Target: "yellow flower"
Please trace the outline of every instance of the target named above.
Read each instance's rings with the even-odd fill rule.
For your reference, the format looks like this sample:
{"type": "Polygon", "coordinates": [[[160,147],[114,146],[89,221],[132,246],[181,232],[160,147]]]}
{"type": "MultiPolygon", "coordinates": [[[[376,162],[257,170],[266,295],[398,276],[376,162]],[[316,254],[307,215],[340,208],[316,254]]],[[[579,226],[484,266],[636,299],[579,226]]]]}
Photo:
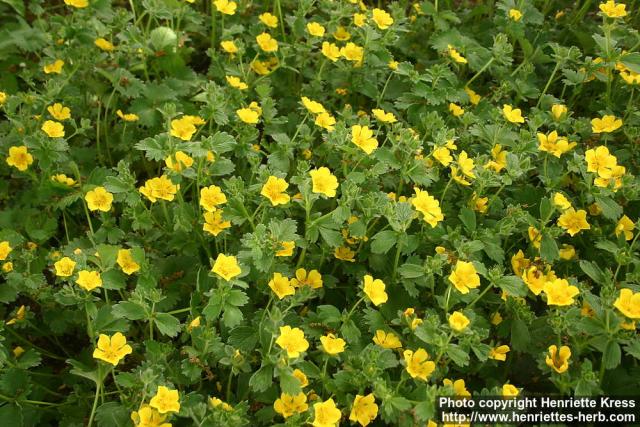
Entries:
{"type": "Polygon", "coordinates": [[[205,222],[203,226],[203,230],[215,236],[216,236],[225,229],[232,227],[230,221],[225,221],[222,217],[222,210],[216,210],[212,212],[205,212],[203,216],[205,222]]]}
{"type": "Polygon", "coordinates": [[[446,377],[443,381],[444,386],[447,386],[452,388],[454,392],[457,397],[462,397],[467,398],[471,397],[471,394],[466,387],[465,381],[463,379],[459,379],[452,381],[446,377]]]}
{"type": "Polygon", "coordinates": [[[125,337],[122,333],[118,332],[111,336],[100,334],[97,345],[93,353],[93,358],[102,360],[115,366],[127,355],[132,353],[132,347],[126,343],[127,341],[125,337]]]}
{"type": "Polygon", "coordinates": [[[102,280],[99,272],[95,271],[81,270],[79,272],[79,276],[76,282],[82,288],[89,292],[98,287],[102,287],[102,280]]]}
{"type": "Polygon", "coordinates": [[[505,397],[515,397],[519,395],[519,391],[517,387],[516,387],[511,384],[504,384],[502,388],[502,396],[505,397]]]}
{"type": "Polygon", "coordinates": [[[338,26],[333,34],[333,37],[337,40],[342,41],[346,41],[350,39],[351,37],[350,33],[346,30],[346,28],[342,26],[338,26]]]}
{"type": "Polygon", "coordinates": [[[67,119],[71,118],[71,112],[69,108],[64,106],[59,103],[55,103],[51,106],[47,107],[47,111],[57,120],[63,121],[67,119]]]}
{"type": "Polygon", "coordinates": [[[414,189],[416,196],[410,201],[415,209],[423,214],[423,220],[433,227],[435,227],[440,222],[444,220],[444,216],[442,213],[440,206],[439,201],[432,196],[429,195],[427,191],[423,191],[416,187],[414,189]]]}
{"type": "Polygon", "coordinates": [[[168,412],[179,412],[180,408],[179,397],[179,392],[176,390],[172,390],[164,386],[158,386],[156,394],[150,400],[149,404],[152,408],[157,409],[159,413],[164,414],[168,412]]]}
{"type": "Polygon", "coordinates": [[[286,204],[290,201],[290,196],[286,194],[286,190],[289,185],[284,179],[273,176],[269,176],[268,180],[263,186],[260,194],[270,200],[273,206],[281,205],[286,204]]]}
{"type": "Polygon", "coordinates": [[[10,262],[4,262],[1,267],[2,271],[6,273],[13,271],[13,263],[9,261],[10,262]]]}
{"type": "Polygon", "coordinates": [[[278,257],[287,257],[292,256],[295,248],[295,242],[293,241],[282,241],[284,242],[280,242],[281,248],[274,254],[278,257]]]}
{"type": "Polygon", "coordinates": [[[233,407],[227,403],[216,397],[210,397],[209,399],[209,403],[215,408],[220,408],[225,411],[232,411],[233,407]]]}
{"type": "Polygon", "coordinates": [[[325,33],[325,27],[320,24],[315,22],[311,22],[306,25],[307,32],[311,35],[317,37],[323,37],[325,33]]]}
{"type": "Polygon", "coordinates": [[[556,192],[553,196],[553,204],[562,210],[565,210],[571,208],[571,203],[562,193],[556,192]]]}
{"type": "Polygon", "coordinates": [[[68,257],[64,257],[55,263],[54,262],[55,272],[56,276],[61,277],[68,277],[72,276],[75,268],[76,262],[68,257]]]}
{"type": "Polygon", "coordinates": [[[460,167],[460,171],[466,176],[470,178],[477,178],[473,172],[475,165],[473,159],[468,157],[468,154],[463,150],[458,157],[457,162],[458,166],[460,167]]]}
{"type": "Polygon", "coordinates": [[[445,167],[449,166],[452,161],[453,161],[453,157],[452,157],[449,149],[443,146],[444,147],[439,147],[435,148],[432,154],[433,157],[440,163],[445,167]]]}
{"type": "Polygon", "coordinates": [[[358,66],[363,61],[364,53],[364,48],[357,45],[349,41],[344,47],[342,47],[340,51],[342,56],[349,61],[356,62],[358,66]]]}
{"type": "Polygon", "coordinates": [[[63,138],[65,135],[64,127],[61,123],[51,120],[47,120],[42,124],[41,130],[45,132],[49,137],[54,138],[63,138]]]}
{"type": "Polygon", "coordinates": [[[608,148],[605,146],[599,146],[594,149],[590,149],[585,152],[585,159],[587,163],[587,171],[596,173],[603,178],[611,178],[614,169],[617,165],[617,161],[616,157],[610,154],[608,148]]]}
{"type": "Polygon", "coordinates": [[[119,249],[117,255],[117,263],[125,274],[130,275],[140,270],[140,265],[135,261],[133,257],[130,249],[119,249]]]}
{"type": "Polygon", "coordinates": [[[626,83],[630,85],[640,85],[640,73],[636,73],[632,71],[628,70],[624,70],[619,72],[621,77],[625,82],[626,83]]]}
{"type": "Polygon", "coordinates": [[[123,120],[127,122],[134,122],[139,120],[139,116],[135,114],[131,113],[123,113],[119,108],[116,112],[116,115],[123,120]]]}
{"type": "Polygon", "coordinates": [[[567,346],[561,346],[559,350],[556,345],[551,345],[548,349],[548,354],[545,360],[546,364],[553,369],[558,373],[564,373],[568,369],[569,361],[571,354],[571,349],[567,346]]]}
{"type": "Polygon", "coordinates": [[[190,331],[201,326],[201,320],[200,316],[197,316],[191,321],[187,327],[187,330],[190,331]]]}
{"type": "Polygon", "coordinates": [[[319,167],[321,168],[314,169],[309,172],[313,184],[312,191],[314,193],[322,194],[328,197],[336,197],[336,190],[338,187],[338,183],[337,179],[331,172],[328,168],[324,167],[319,167]]]}
{"type": "Polygon", "coordinates": [[[630,319],[640,319],[640,292],[635,293],[630,289],[624,288],[620,290],[619,297],[615,301],[613,305],[616,308],[625,316],[630,319]]]}
{"type": "Polygon", "coordinates": [[[470,322],[468,318],[464,314],[459,311],[454,311],[450,316],[448,320],[450,326],[454,331],[460,332],[467,328],[470,322]]]}
{"type": "Polygon", "coordinates": [[[315,120],[315,124],[320,127],[325,129],[330,132],[334,130],[336,122],[335,118],[330,114],[326,112],[318,114],[315,120]]]}
{"type": "Polygon", "coordinates": [[[624,166],[617,165],[608,171],[605,168],[605,174],[610,174],[610,176],[605,178],[602,175],[594,179],[594,184],[598,187],[602,187],[607,188],[613,181],[613,191],[617,191],[622,185],[622,177],[624,176],[626,169],[624,166]]]}
{"type": "Polygon", "coordinates": [[[175,185],[165,174],[161,176],[145,181],[145,185],[140,187],[139,191],[153,203],[154,203],[159,199],[168,201],[172,201],[179,188],[179,185],[175,185]]]}
{"type": "Polygon", "coordinates": [[[392,349],[401,348],[402,344],[400,340],[394,333],[390,332],[386,332],[382,330],[376,330],[375,336],[373,338],[373,342],[381,347],[388,349],[392,349]]]}
{"type": "Polygon", "coordinates": [[[388,296],[385,290],[386,287],[384,282],[379,279],[375,279],[375,281],[371,275],[365,275],[364,278],[363,288],[364,292],[370,300],[376,307],[388,301],[388,296]]]}
{"type": "Polygon", "coordinates": [[[518,22],[522,17],[523,16],[520,10],[516,9],[510,9],[509,12],[509,18],[513,19],[516,22],[518,22]]]}
{"type": "Polygon", "coordinates": [[[320,288],[323,286],[323,282],[321,274],[315,269],[308,272],[303,268],[298,268],[295,273],[295,278],[291,279],[291,285],[294,287],[309,286],[314,289],[320,288]]]}
{"type": "Polygon", "coordinates": [[[552,115],[556,121],[558,121],[566,114],[568,110],[566,106],[562,104],[553,104],[552,108],[551,109],[552,115]]]}
{"type": "Polygon", "coordinates": [[[592,130],[593,133],[610,133],[615,131],[620,128],[623,124],[622,119],[618,119],[612,115],[605,115],[601,118],[595,118],[591,120],[592,130]]]}
{"type": "Polygon", "coordinates": [[[590,229],[590,226],[586,220],[586,211],[581,209],[581,210],[576,211],[572,208],[568,208],[558,219],[557,222],[558,226],[563,228],[572,236],[578,233],[582,230],[586,230],[590,229]]]}
{"type": "Polygon", "coordinates": [[[350,421],[358,422],[363,427],[369,424],[377,417],[378,411],[378,406],[375,402],[375,396],[371,393],[365,396],[357,394],[356,393],[349,418],[350,421]]]}
{"type": "Polygon", "coordinates": [[[309,345],[308,341],[305,339],[303,331],[298,328],[292,328],[289,326],[283,326],[279,328],[280,334],[276,340],[276,344],[285,350],[286,350],[288,358],[297,358],[300,354],[308,349],[309,345]]]}
{"type": "Polygon", "coordinates": [[[235,111],[239,119],[245,123],[250,124],[257,124],[260,117],[260,113],[259,113],[253,109],[249,108],[242,108],[235,111]]]}
{"type": "Polygon", "coordinates": [[[179,119],[175,119],[171,121],[171,126],[170,135],[178,138],[185,141],[189,141],[193,135],[197,130],[193,122],[187,116],[183,116],[183,117],[179,119]]]}
{"type": "Polygon", "coordinates": [[[220,253],[217,257],[213,267],[211,271],[215,273],[227,281],[228,281],[242,273],[239,265],[235,256],[228,256],[224,254],[220,253]]]}
{"type": "Polygon", "coordinates": [[[9,148],[9,155],[6,159],[6,163],[10,166],[17,168],[20,171],[26,171],[33,162],[33,156],[29,154],[26,146],[13,146],[9,148]]]}
{"type": "Polygon", "coordinates": [[[26,307],[23,305],[21,305],[16,312],[16,316],[12,318],[6,322],[6,325],[11,325],[24,320],[25,319],[26,311],[26,307]]]}
{"type": "Polygon", "coordinates": [[[4,104],[8,98],[8,96],[5,92],[1,91],[0,92],[0,106],[4,104]]]}
{"type": "Polygon", "coordinates": [[[108,52],[112,52],[115,48],[115,47],[112,43],[107,40],[103,38],[99,38],[94,41],[95,46],[96,46],[102,50],[108,52]]]}
{"type": "Polygon", "coordinates": [[[136,427],[171,427],[171,423],[165,423],[166,415],[160,414],[156,409],[152,408],[146,404],[143,404],[141,408],[137,411],[133,411],[131,414],[131,418],[135,426],[136,427]]]}
{"type": "Polygon", "coordinates": [[[551,269],[546,275],[543,271],[539,270],[537,266],[533,265],[534,266],[530,266],[522,276],[523,281],[531,291],[536,296],[540,294],[544,288],[544,285],[548,282],[556,279],[555,273],[551,269]]]}
{"type": "Polygon", "coordinates": [[[230,86],[240,90],[246,90],[249,86],[239,78],[235,76],[225,76],[226,80],[230,86]]]}
{"type": "Polygon", "coordinates": [[[449,56],[456,62],[465,64],[468,62],[466,58],[459,53],[452,45],[448,45],[447,47],[449,56]]]}
{"type": "Polygon", "coordinates": [[[87,203],[88,209],[92,211],[99,210],[103,212],[108,212],[111,208],[113,200],[113,194],[109,192],[102,186],[94,188],[93,190],[86,192],[85,199],[87,203]]]}
{"type": "Polygon", "coordinates": [[[88,5],[88,1],[86,0],[64,0],[64,3],[69,6],[71,6],[77,8],[86,8],[88,5]]]}
{"type": "Polygon", "coordinates": [[[364,26],[366,23],[367,18],[366,15],[359,13],[354,13],[353,15],[353,19],[354,25],[360,28],[364,26]]]}
{"type": "Polygon", "coordinates": [[[312,425],[314,427],[338,427],[342,415],[340,410],[336,406],[334,400],[331,398],[326,401],[320,402],[314,404],[314,419],[312,425]]]}
{"type": "Polygon", "coordinates": [[[327,58],[333,62],[336,62],[342,55],[341,51],[339,47],[333,43],[327,42],[326,41],[322,43],[321,53],[327,58]]]}
{"type": "Polygon", "coordinates": [[[307,397],[304,392],[301,392],[297,395],[291,395],[284,393],[274,402],[274,409],[278,414],[282,415],[285,419],[290,417],[298,413],[303,413],[307,411],[308,407],[307,401],[307,397]]]}
{"type": "Polygon", "coordinates": [[[355,252],[353,251],[349,248],[345,246],[342,246],[335,248],[334,255],[334,257],[340,260],[342,260],[350,262],[355,262],[354,255],[355,257],[355,252]]]}
{"type": "Polygon", "coordinates": [[[619,18],[627,16],[626,8],[626,4],[618,4],[613,0],[609,0],[605,3],[600,3],[599,6],[600,11],[605,15],[610,18],[619,18]]]}
{"type": "Polygon", "coordinates": [[[271,28],[277,28],[278,24],[278,18],[270,13],[266,12],[268,13],[263,13],[259,15],[259,20],[265,25],[271,28]]]}
{"type": "Polygon", "coordinates": [[[378,143],[377,139],[373,135],[373,131],[366,126],[354,125],[351,130],[352,137],[351,140],[354,144],[363,150],[366,154],[370,154],[378,147],[378,143]]]}
{"type": "Polygon", "coordinates": [[[295,369],[292,374],[295,378],[299,380],[300,383],[302,388],[308,386],[309,382],[307,377],[304,372],[299,369],[295,369]]]}
{"type": "Polygon", "coordinates": [[[320,337],[321,344],[324,352],[328,354],[333,355],[338,354],[344,352],[346,343],[342,338],[337,338],[334,334],[330,333],[325,336],[320,337]]]}
{"type": "Polygon", "coordinates": [[[417,378],[426,381],[428,377],[432,374],[435,369],[435,364],[433,361],[429,361],[429,356],[425,349],[420,348],[414,352],[411,350],[404,350],[403,355],[406,365],[406,370],[412,378],[417,378]]]}
{"type": "Polygon", "coordinates": [[[449,110],[454,117],[458,117],[463,115],[465,111],[464,110],[463,108],[458,105],[454,103],[450,103],[449,106],[449,110]]]}
{"type": "Polygon", "coordinates": [[[228,201],[225,195],[222,191],[221,188],[215,185],[210,185],[212,186],[202,188],[200,192],[200,205],[208,212],[212,212],[216,210],[218,205],[224,204],[228,201]]]}
{"type": "Polygon", "coordinates": [[[238,48],[235,43],[231,40],[226,40],[228,41],[221,41],[220,45],[223,50],[227,53],[232,54],[234,54],[238,52],[238,48]]]}
{"type": "Polygon", "coordinates": [[[395,123],[397,120],[394,114],[390,112],[385,112],[384,110],[380,109],[373,109],[372,112],[375,118],[380,121],[384,123],[395,123]]]}
{"type": "Polygon", "coordinates": [[[394,21],[390,14],[382,9],[374,8],[372,12],[372,20],[377,24],[378,28],[384,30],[388,28],[392,25],[394,21]]]}
{"type": "Polygon", "coordinates": [[[387,63],[389,64],[387,64],[390,69],[394,71],[397,70],[398,66],[399,66],[399,62],[392,60],[387,63]]]}
{"type": "Polygon", "coordinates": [[[25,353],[25,349],[20,346],[16,346],[12,351],[13,354],[15,358],[19,358],[21,355],[25,353]]]}
{"type": "Polygon", "coordinates": [[[278,44],[277,40],[273,38],[270,34],[264,32],[257,36],[256,37],[256,41],[261,49],[265,52],[274,52],[278,50],[278,44]]]}
{"type": "Polygon", "coordinates": [[[501,144],[496,144],[491,151],[492,156],[492,160],[488,161],[484,168],[491,169],[498,173],[507,166],[507,151],[503,150],[501,144]]]}
{"type": "Polygon", "coordinates": [[[309,112],[313,114],[317,114],[326,113],[326,110],[324,106],[320,103],[312,100],[305,96],[302,96],[301,99],[303,105],[308,111],[309,112]]]}
{"type": "Polygon", "coordinates": [[[560,258],[564,260],[570,260],[574,258],[576,254],[575,248],[571,245],[567,244],[563,244],[559,251],[560,258]]]}
{"type": "Polygon", "coordinates": [[[506,361],[507,354],[510,350],[510,347],[507,345],[502,345],[491,349],[489,356],[490,359],[501,361],[506,361]]]}
{"type": "Polygon", "coordinates": [[[469,98],[470,101],[473,106],[478,105],[481,99],[481,96],[479,95],[469,87],[465,87],[464,89],[469,98]]]}
{"type": "Polygon", "coordinates": [[[57,59],[59,60],[56,60],[52,63],[44,65],[43,70],[46,74],[50,74],[52,73],[56,74],[60,74],[64,65],[64,61],[57,59]]]}
{"type": "Polygon", "coordinates": [[[616,236],[622,233],[624,233],[625,240],[629,240],[633,239],[633,232],[635,225],[627,215],[623,215],[618,222],[616,226],[615,231],[616,236]]]}
{"type": "Polygon", "coordinates": [[[544,286],[543,290],[547,296],[547,305],[566,306],[574,303],[574,297],[579,294],[579,290],[576,286],[570,285],[567,280],[557,278],[551,281],[547,281],[544,286]]]}
{"type": "Polygon", "coordinates": [[[237,6],[236,2],[227,0],[214,0],[213,3],[215,6],[217,11],[223,14],[230,15],[234,15],[236,11],[237,7],[237,6]]]}
{"type": "Polygon", "coordinates": [[[491,324],[495,326],[500,325],[498,324],[502,323],[503,319],[500,313],[498,312],[494,312],[496,313],[493,313],[490,319],[491,324]]]}
{"type": "Polygon", "coordinates": [[[540,151],[548,152],[558,158],[563,154],[569,151],[574,148],[578,144],[575,142],[569,142],[567,138],[559,136],[556,131],[553,131],[547,135],[541,133],[537,133],[537,138],[539,142],[539,147],[538,147],[540,151]]]}
{"type": "Polygon", "coordinates": [[[502,111],[504,116],[509,122],[514,123],[521,124],[519,123],[524,123],[524,119],[522,115],[521,109],[515,109],[510,105],[504,103],[502,111]]]}
{"type": "Polygon", "coordinates": [[[183,170],[192,166],[194,161],[190,156],[185,153],[181,151],[177,151],[174,156],[169,156],[165,159],[165,163],[168,168],[176,172],[180,172],[183,170]]]}
{"type": "Polygon", "coordinates": [[[291,284],[289,279],[280,273],[274,273],[273,277],[268,283],[268,285],[271,289],[277,296],[280,300],[287,296],[295,294],[295,288],[291,284]]]}
{"type": "Polygon", "coordinates": [[[453,271],[451,273],[448,278],[451,283],[463,294],[469,293],[469,290],[480,286],[480,278],[473,264],[469,262],[458,260],[453,271]]]}

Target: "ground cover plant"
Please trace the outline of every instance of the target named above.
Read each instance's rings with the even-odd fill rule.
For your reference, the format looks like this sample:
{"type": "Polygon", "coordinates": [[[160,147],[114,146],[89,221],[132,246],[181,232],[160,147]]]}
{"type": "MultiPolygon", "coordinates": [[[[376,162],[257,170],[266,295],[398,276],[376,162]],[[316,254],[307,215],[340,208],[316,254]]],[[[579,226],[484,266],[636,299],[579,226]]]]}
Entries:
{"type": "Polygon", "coordinates": [[[114,426],[435,425],[435,396],[633,394],[640,380],[637,322],[640,318],[639,181],[640,6],[637,2],[505,1],[368,2],[353,0],[128,0],[0,1],[0,279],[0,417],[6,425],[114,426]]]}

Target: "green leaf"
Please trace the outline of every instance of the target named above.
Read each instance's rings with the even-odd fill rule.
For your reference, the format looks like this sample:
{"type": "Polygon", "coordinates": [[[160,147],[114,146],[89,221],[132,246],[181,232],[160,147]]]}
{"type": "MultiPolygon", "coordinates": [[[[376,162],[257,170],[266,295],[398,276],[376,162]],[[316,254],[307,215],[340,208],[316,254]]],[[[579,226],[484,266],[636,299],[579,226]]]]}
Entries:
{"type": "Polygon", "coordinates": [[[608,341],[603,353],[603,357],[602,361],[606,369],[613,369],[617,367],[621,362],[621,350],[619,344],[613,340],[608,341]]]}
{"type": "Polygon", "coordinates": [[[595,283],[600,284],[605,284],[607,280],[603,271],[595,263],[588,261],[584,260],[580,260],[579,264],[582,271],[588,275],[595,283]]]}
{"type": "Polygon", "coordinates": [[[635,73],[640,73],[640,53],[636,52],[632,52],[634,53],[630,53],[624,54],[621,58],[621,62],[628,68],[635,73]]]}
{"type": "Polygon", "coordinates": [[[241,290],[236,289],[232,289],[227,293],[225,300],[225,304],[226,304],[238,307],[243,306],[250,300],[245,293],[241,290]]]}
{"type": "Polygon", "coordinates": [[[526,323],[522,319],[516,318],[513,322],[511,326],[511,347],[516,351],[525,351],[528,349],[528,345],[531,340],[529,329],[526,323]]]}
{"type": "Polygon", "coordinates": [[[106,269],[113,267],[116,264],[117,254],[120,248],[118,246],[102,244],[97,246],[97,250],[99,257],[101,263],[103,268],[106,269]]]}
{"type": "Polygon", "coordinates": [[[99,427],[123,427],[131,425],[130,411],[119,403],[115,402],[106,402],[97,408],[95,418],[99,427]]]}
{"type": "Polygon", "coordinates": [[[596,196],[595,200],[598,205],[602,210],[602,214],[608,219],[616,221],[622,215],[623,211],[622,207],[612,199],[608,197],[596,196]]]}
{"type": "Polygon", "coordinates": [[[449,344],[447,348],[446,353],[456,365],[460,366],[464,366],[468,365],[470,359],[469,354],[456,344],[449,344]]]}
{"type": "Polygon", "coordinates": [[[319,227],[318,229],[322,238],[326,241],[329,246],[334,247],[342,246],[343,240],[341,233],[335,230],[325,227],[319,227]]]}
{"type": "Polygon", "coordinates": [[[509,295],[517,297],[523,297],[527,295],[527,291],[528,289],[521,278],[513,275],[502,277],[495,282],[497,286],[508,293],[509,295]]]}
{"type": "Polygon", "coordinates": [[[402,277],[407,278],[416,278],[425,276],[425,269],[422,265],[406,263],[399,267],[398,271],[402,277]]]}
{"type": "Polygon", "coordinates": [[[248,353],[252,351],[257,343],[258,339],[258,335],[256,329],[253,327],[245,326],[241,326],[233,329],[230,334],[228,339],[228,343],[234,347],[244,352],[248,353]]]}
{"type": "Polygon", "coordinates": [[[292,395],[296,395],[300,393],[301,389],[301,383],[297,378],[293,376],[291,369],[284,369],[280,371],[279,375],[280,381],[280,387],[282,392],[288,394],[292,395]]]}
{"type": "Polygon", "coordinates": [[[267,390],[273,383],[273,369],[272,365],[263,365],[253,374],[249,380],[249,387],[254,391],[259,393],[267,390]]]}
{"type": "Polygon", "coordinates": [[[154,318],[154,322],[160,332],[165,335],[172,337],[176,336],[180,330],[181,326],[179,320],[175,317],[169,314],[165,313],[156,313],[154,318]]]}
{"type": "Polygon", "coordinates": [[[149,39],[150,44],[156,51],[167,50],[173,50],[177,43],[177,36],[175,32],[170,28],[166,27],[158,27],[151,31],[149,39]]]}
{"type": "Polygon", "coordinates": [[[461,220],[465,227],[469,232],[474,232],[476,228],[476,217],[475,212],[467,207],[463,207],[460,211],[459,218],[461,220]]]}
{"type": "Polygon", "coordinates": [[[540,248],[540,254],[542,259],[547,263],[551,263],[559,258],[559,250],[556,242],[554,238],[550,234],[545,231],[542,236],[540,248]]]}
{"type": "Polygon", "coordinates": [[[227,327],[232,328],[238,325],[242,321],[243,317],[243,313],[236,307],[232,305],[225,305],[224,309],[223,318],[223,322],[227,327]]]}
{"type": "Polygon", "coordinates": [[[129,301],[123,301],[113,306],[112,313],[115,317],[120,318],[125,318],[131,320],[139,320],[147,317],[147,314],[144,308],[137,304],[129,301]]]}
{"type": "Polygon", "coordinates": [[[543,220],[550,218],[554,210],[554,208],[552,204],[548,198],[545,197],[541,199],[540,204],[540,218],[543,220]]]}
{"type": "Polygon", "coordinates": [[[372,237],[371,250],[373,253],[380,254],[385,254],[393,247],[397,240],[397,232],[390,230],[385,230],[378,233],[372,237]]]}
{"type": "Polygon", "coordinates": [[[624,348],[625,352],[626,353],[630,355],[639,360],[640,360],[640,340],[634,339],[629,342],[624,348]]]}

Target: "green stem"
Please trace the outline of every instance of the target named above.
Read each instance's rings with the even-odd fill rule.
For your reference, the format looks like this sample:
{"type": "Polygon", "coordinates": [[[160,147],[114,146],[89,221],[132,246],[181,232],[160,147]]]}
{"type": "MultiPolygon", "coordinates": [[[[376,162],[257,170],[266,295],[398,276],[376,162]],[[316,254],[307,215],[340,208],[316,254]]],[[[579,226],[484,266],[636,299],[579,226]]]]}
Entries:
{"type": "Polygon", "coordinates": [[[555,77],[556,74],[560,67],[560,61],[557,61],[555,66],[543,90],[538,99],[536,106],[537,107],[539,106],[541,102],[543,97],[547,91],[552,82],[555,77]]]}
{"type": "Polygon", "coordinates": [[[471,83],[477,79],[493,62],[495,59],[493,56],[471,79],[467,82],[465,86],[469,87],[471,83]]]}
{"type": "Polygon", "coordinates": [[[402,248],[404,243],[404,238],[403,240],[402,238],[398,240],[396,247],[397,247],[395,255],[393,269],[392,278],[392,282],[395,282],[399,260],[401,253],[402,248]]]}
{"type": "Polygon", "coordinates": [[[470,308],[478,302],[489,290],[493,288],[493,283],[490,283],[478,296],[477,298],[470,303],[467,307],[468,308],[470,308]]]}
{"type": "Polygon", "coordinates": [[[359,304],[363,302],[365,299],[365,297],[363,296],[356,302],[352,308],[348,313],[343,323],[346,323],[350,318],[353,313],[359,304]]]}
{"type": "Polygon", "coordinates": [[[98,381],[96,385],[96,390],[94,400],[87,427],[91,427],[92,425],[95,414],[97,407],[98,400],[102,386],[102,376],[101,374],[102,368],[100,364],[98,366],[98,381]]]}

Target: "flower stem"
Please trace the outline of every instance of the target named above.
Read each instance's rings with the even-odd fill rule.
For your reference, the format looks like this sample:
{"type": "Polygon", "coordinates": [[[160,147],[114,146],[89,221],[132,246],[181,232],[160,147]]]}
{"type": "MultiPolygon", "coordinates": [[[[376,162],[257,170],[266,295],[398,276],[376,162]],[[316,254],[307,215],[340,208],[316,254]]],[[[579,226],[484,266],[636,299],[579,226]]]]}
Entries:
{"type": "Polygon", "coordinates": [[[92,425],[95,414],[97,408],[98,398],[100,394],[100,391],[102,387],[102,368],[100,364],[98,366],[98,380],[96,386],[96,390],[94,400],[87,427],[91,427],[92,425]]]}

